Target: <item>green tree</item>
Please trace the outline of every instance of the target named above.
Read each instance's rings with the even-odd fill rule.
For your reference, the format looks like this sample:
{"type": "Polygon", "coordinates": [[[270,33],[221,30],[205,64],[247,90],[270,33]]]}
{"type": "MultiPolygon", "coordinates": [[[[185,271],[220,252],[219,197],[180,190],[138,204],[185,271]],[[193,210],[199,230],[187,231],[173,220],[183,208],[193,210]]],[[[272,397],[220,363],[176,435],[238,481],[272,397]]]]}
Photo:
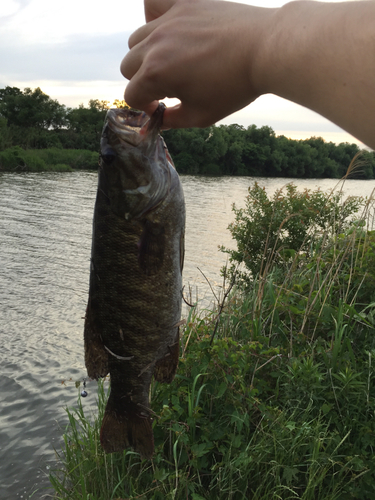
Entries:
{"type": "Polygon", "coordinates": [[[9,86],[0,90],[0,117],[6,120],[8,129],[8,146],[10,140],[13,145],[18,145],[24,148],[43,148],[58,145],[58,140],[55,132],[66,126],[66,107],[53,100],[38,87],[33,90],[29,88],[25,88],[23,92],[19,88],[9,86]]]}
{"type": "Polygon", "coordinates": [[[226,145],[226,150],[220,160],[220,165],[222,174],[227,175],[249,175],[243,161],[243,152],[245,144],[245,134],[244,136],[245,128],[237,124],[233,124],[228,126],[220,125],[220,129],[223,140],[226,145]]]}
{"type": "Polygon", "coordinates": [[[104,121],[108,107],[108,101],[90,100],[88,108],[81,103],[78,108],[69,109],[67,114],[69,138],[70,147],[77,149],[87,149],[93,151],[98,150],[104,121]]]}
{"type": "Polygon", "coordinates": [[[204,141],[204,146],[200,158],[200,162],[201,166],[200,170],[202,174],[213,175],[221,174],[220,163],[221,159],[225,154],[228,148],[228,146],[223,136],[222,129],[215,126],[212,126],[205,129],[201,129],[201,134],[204,141]]]}
{"type": "MultiPolygon", "coordinates": [[[[343,143],[337,146],[331,142],[327,143],[322,138],[314,137],[304,141],[295,141],[282,136],[277,137],[272,128],[267,126],[259,127],[252,125],[246,128],[237,124],[208,127],[204,129],[195,128],[164,131],[163,134],[178,171],[185,174],[299,177],[340,177],[344,176],[352,159],[360,149],[355,144],[343,143]]],[[[25,149],[39,149],[52,148],[98,150],[105,115],[110,101],[95,99],[91,99],[86,107],[82,104],[77,108],[69,109],[52,99],[39,88],[34,89],[26,88],[23,91],[16,87],[8,86],[0,90],[0,151],[16,145],[25,149]]],[[[363,151],[362,160],[351,173],[351,177],[369,179],[375,177],[375,152],[363,151]]],[[[119,108],[129,108],[125,101],[116,99],[111,106],[119,108]]]]}
{"type": "Polygon", "coordinates": [[[356,212],[363,202],[362,198],[349,198],[345,203],[341,205],[341,193],[327,194],[319,190],[313,191],[307,189],[302,192],[298,192],[296,186],[292,184],[287,185],[284,193],[283,188],[276,191],[271,200],[264,189],[257,182],[249,188],[249,194],[246,198],[245,208],[239,209],[233,206],[235,221],[229,225],[229,230],[237,245],[237,250],[228,250],[222,246],[222,250],[230,255],[230,261],[233,265],[231,270],[232,274],[237,264],[244,264],[247,271],[239,275],[245,281],[265,272],[275,265],[287,261],[301,250],[307,252],[312,241],[312,234],[328,230],[334,234],[340,233],[348,224],[348,218],[356,212]]]}
{"type": "Polygon", "coordinates": [[[57,100],[53,100],[38,87],[33,90],[29,88],[25,88],[23,92],[19,89],[15,87],[7,87],[4,89],[0,89],[0,115],[7,119],[8,126],[17,126],[25,128],[35,127],[34,128],[47,130],[51,129],[58,129],[66,125],[66,106],[59,104],[57,100]]]}
{"type": "Polygon", "coordinates": [[[355,155],[359,152],[359,148],[356,144],[342,143],[338,145],[331,142],[325,144],[327,146],[329,158],[336,162],[337,168],[337,177],[341,178],[345,175],[350,164],[355,155]]]}
{"type": "Polygon", "coordinates": [[[232,143],[228,146],[227,151],[223,159],[223,172],[227,175],[236,175],[240,174],[245,175],[249,173],[245,165],[242,160],[243,156],[243,144],[237,141],[232,143]]]}
{"type": "Polygon", "coordinates": [[[10,130],[7,125],[7,121],[4,117],[0,116],[0,151],[2,151],[12,145],[10,130]]]}
{"type": "Polygon", "coordinates": [[[92,109],[94,108],[100,111],[107,111],[109,108],[109,101],[105,100],[91,99],[89,101],[89,108],[92,109]]]}

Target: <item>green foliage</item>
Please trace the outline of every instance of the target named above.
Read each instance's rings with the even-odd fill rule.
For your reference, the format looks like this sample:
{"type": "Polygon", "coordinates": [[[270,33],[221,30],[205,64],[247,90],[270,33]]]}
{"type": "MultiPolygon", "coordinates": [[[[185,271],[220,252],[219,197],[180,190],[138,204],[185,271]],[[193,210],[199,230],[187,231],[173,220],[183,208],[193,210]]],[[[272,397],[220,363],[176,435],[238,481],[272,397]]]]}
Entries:
{"type": "Polygon", "coordinates": [[[100,139],[104,121],[108,106],[108,101],[100,102],[97,100],[91,100],[87,108],[81,105],[77,108],[68,110],[67,119],[69,123],[69,135],[61,135],[60,138],[64,147],[68,146],[63,142],[67,138],[69,146],[76,149],[87,149],[93,151],[99,150],[100,139]]]}
{"type": "Polygon", "coordinates": [[[5,149],[10,146],[11,146],[11,140],[10,133],[9,129],[7,125],[7,121],[4,117],[0,116],[0,151],[4,150],[5,149]]]}
{"type": "Polygon", "coordinates": [[[334,285],[332,288],[333,293],[339,294],[342,287],[346,287],[345,294],[342,295],[342,299],[349,303],[355,303],[364,307],[371,303],[375,302],[375,231],[367,231],[363,229],[364,221],[358,221],[354,220],[349,228],[345,233],[341,233],[335,238],[327,244],[324,250],[324,262],[316,262],[320,257],[318,251],[313,257],[309,265],[311,269],[333,268],[339,258],[339,283],[334,285]]]}
{"type": "MultiPolygon", "coordinates": [[[[359,151],[358,147],[354,144],[343,143],[338,145],[327,143],[321,138],[313,138],[302,141],[291,140],[283,136],[276,137],[275,132],[269,127],[257,128],[254,124],[246,129],[238,125],[234,124],[227,126],[212,126],[206,129],[181,129],[162,132],[179,172],[191,174],[262,176],[278,177],[331,178],[340,178],[344,176],[352,159],[359,151]],[[211,165],[217,166],[214,170],[211,165]]],[[[375,153],[363,151],[364,162],[362,168],[352,172],[352,176],[363,178],[373,178],[375,173],[375,153]]]]}
{"type": "Polygon", "coordinates": [[[23,171],[42,171],[47,170],[47,166],[44,161],[44,160],[27,152],[21,148],[17,146],[9,148],[4,151],[0,152],[0,170],[23,171]]]}
{"type": "Polygon", "coordinates": [[[18,172],[31,171],[35,172],[42,171],[71,171],[74,169],[96,169],[98,164],[98,154],[87,150],[66,150],[54,148],[39,150],[24,150],[17,146],[0,151],[0,171],[20,171],[18,172]]]}
{"type": "Polygon", "coordinates": [[[9,126],[16,126],[24,128],[33,127],[39,129],[59,128],[66,125],[65,116],[66,109],[64,105],[60,105],[57,100],[53,100],[40,89],[39,87],[33,90],[29,88],[25,88],[23,92],[19,88],[9,86],[4,89],[0,89],[0,115],[4,117],[7,121],[9,126]]]}
{"type": "Polygon", "coordinates": [[[30,153],[43,159],[47,165],[55,166],[58,164],[66,164],[72,169],[98,169],[99,153],[83,149],[68,149],[50,148],[50,149],[29,151],[30,153]]]}
{"type": "Polygon", "coordinates": [[[76,109],[69,109],[52,99],[39,88],[33,90],[26,88],[22,91],[15,87],[8,87],[0,90],[0,150],[12,146],[19,146],[25,149],[41,149],[55,147],[59,148],[82,149],[97,151],[99,147],[100,136],[106,112],[108,108],[108,101],[90,100],[87,108],[81,105],[76,109]]]}
{"type": "Polygon", "coordinates": [[[315,342],[303,335],[295,336],[294,329],[284,325],[283,335],[274,335],[275,327],[269,320],[275,310],[275,295],[269,286],[266,290],[261,305],[262,313],[254,313],[259,297],[258,291],[242,297],[238,292],[232,296],[225,312],[219,317],[219,329],[214,340],[210,343],[216,316],[213,312],[202,317],[191,312],[184,335],[184,346],[177,377],[171,385],[154,383],[151,392],[156,452],[152,461],[143,461],[130,450],[105,456],[99,444],[99,430],[106,400],[103,384],[99,384],[99,413],[91,420],[85,414],[80,399],[77,408],[68,410],[69,422],[64,438],[64,453],[60,456],[62,468],[53,472],[51,479],[57,498],[102,500],[123,498],[172,499],[194,498],[199,499],[309,499],[313,500],[371,498],[374,493],[375,465],[372,457],[375,429],[372,416],[375,409],[375,393],[372,385],[374,348],[368,352],[366,342],[357,346],[354,355],[350,339],[367,338],[359,319],[342,317],[337,323],[331,318],[336,337],[324,336],[315,342]]]}
{"type": "Polygon", "coordinates": [[[222,247],[222,251],[229,254],[232,266],[229,273],[236,274],[238,280],[247,282],[257,275],[266,273],[275,265],[291,262],[298,251],[302,250],[309,255],[311,246],[317,234],[328,232],[332,234],[337,234],[347,227],[349,218],[356,213],[364,201],[359,198],[348,198],[344,204],[341,203],[341,193],[325,193],[319,190],[313,191],[306,189],[302,192],[298,192],[295,185],[289,184],[275,192],[271,200],[266,192],[257,182],[249,188],[249,194],[246,198],[245,208],[237,209],[234,205],[235,221],[228,227],[237,244],[237,250],[229,250],[222,247]],[[246,271],[238,271],[238,264],[244,264],[246,271]]]}
{"type": "MultiPolygon", "coordinates": [[[[337,145],[331,142],[327,143],[321,138],[314,137],[303,141],[290,140],[283,136],[276,136],[272,128],[265,126],[258,128],[254,125],[245,128],[236,124],[227,126],[223,125],[199,129],[195,128],[170,130],[163,133],[178,171],[183,174],[303,177],[330,177],[339,178],[344,175],[352,158],[359,152],[358,145],[345,143],[337,145]]],[[[26,88],[22,91],[16,87],[6,87],[0,90],[0,151],[15,146],[19,146],[26,150],[58,148],[63,149],[86,149],[92,151],[98,151],[102,127],[109,102],[96,99],[90,100],[87,107],[82,104],[77,108],[67,108],[49,97],[39,88],[34,89],[26,88]]],[[[355,177],[367,179],[375,178],[375,152],[363,151],[363,166],[352,173],[355,177]]],[[[113,107],[129,108],[125,101],[114,100],[113,107]]]]}

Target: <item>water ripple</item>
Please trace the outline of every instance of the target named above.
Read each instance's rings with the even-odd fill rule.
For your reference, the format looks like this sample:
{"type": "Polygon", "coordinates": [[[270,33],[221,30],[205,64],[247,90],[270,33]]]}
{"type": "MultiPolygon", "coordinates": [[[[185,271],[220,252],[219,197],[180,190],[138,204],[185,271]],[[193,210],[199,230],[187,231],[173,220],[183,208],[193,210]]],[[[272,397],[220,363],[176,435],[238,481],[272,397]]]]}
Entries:
{"type": "MultiPolygon", "coordinates": [[[[77,391],[73,382],[83,379],[86,375],[83,359],[83,319],[87,300],[92,218],[98,176],[93,172],[69,173],[17,174],[0,173],[0,340],[0,499],[14,500],[22,496],[26,499],[34,489],[40,489],[36,497],[41,498],[48,486],[47,468],[54,460],[54,445],[58,450],[62,431],[67,421],[64,407],[76,404],[77,391]]],[[[184,284],[198,287],[199,295],[206,303],[212,299],[212,294],[198,266],[215,286],[221,284],[220,269],[225,263],[225,255],[218,251],[218,245],[233,246],[227,228],[233,217],[231,210],[232,202],[243,206],[251,178],[202,178],[186,176],[182,178],[187,208],[186,257],[184,269],[184,284]]],[[[375,181],[356,181],[350,187],[351,194],[369,194],[375,185],[375,181]]],[[[287,183],[285,179],[257,179],[271,191],[287,183]]],[[[308,180],[300,183],[301,187],[314,187],[319,184],[328,189],[337,182],[308,180]]],[[[90,408],[95,398],[95,388],[92,387],[84,404],[90,408]]]]}

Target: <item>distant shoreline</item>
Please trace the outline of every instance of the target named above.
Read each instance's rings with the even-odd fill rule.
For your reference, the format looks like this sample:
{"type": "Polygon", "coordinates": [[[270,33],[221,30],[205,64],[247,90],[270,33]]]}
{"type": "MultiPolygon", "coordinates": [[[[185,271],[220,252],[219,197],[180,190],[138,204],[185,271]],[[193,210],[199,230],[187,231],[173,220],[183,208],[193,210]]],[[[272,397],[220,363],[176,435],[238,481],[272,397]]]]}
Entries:
{"type": "MultiPolygon", "coordinates": [[[[320,141],[316,139],[316,149],[308,143],[286,143],[291,148],[281,153],[277,148],[266,147],[249,141],[241,147],[253,158],[245,163],[244,157],[238,154],[239,145],[235,142],[229,149],[233,148],[233,157],[229,156],[226,160],[223,156],[224,146],[219,144],[206,145],[207,141],[203,141],[203,147],[212,148],[206,152],[203,148],[198,156],[193,146],[197,139],[193,138],[185,151],[181,150],[181,142],[175,134],[182,131],[168,131],[174,134],[170,137],[164,135],[179,174],[218,177],[222,176],[233,177],[260,177],[298,179],[339,179],[344,177],[352,159],[358,151],[353,149],[354,145],[344,144],[342,148],[332,149],[331,156],[319,149],[320,141]],[[310,158],[306,158],[306,151],[310,154],[310,158]],[[218,152],[221,148],[221,158],[218,152]]],[[[82,170],[97,171],[99,160],[99,151],[93,151],[85,149],[67,149],[59,148],[33,149],[24,149],[19,146],[14,146],[0,151],[0,172],[70,172],[82,170]]],[[[349,178],[362,179],[375,179],[375,153],[362,150],[356,165],[349,178]]],[[[195,135],[197,131],[190,128],[191,133],[195,135]]],[[[225,157],[229,154],[227,150],[225,157]]]]}

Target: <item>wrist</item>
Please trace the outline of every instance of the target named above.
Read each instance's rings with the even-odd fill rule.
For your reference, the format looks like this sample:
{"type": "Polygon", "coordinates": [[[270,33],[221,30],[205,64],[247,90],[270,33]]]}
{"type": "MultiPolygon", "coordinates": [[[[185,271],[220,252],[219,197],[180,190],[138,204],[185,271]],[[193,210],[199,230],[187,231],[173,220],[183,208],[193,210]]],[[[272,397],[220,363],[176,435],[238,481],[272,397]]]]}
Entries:
{"type": "Polygon", "coordinates": [[[327,50],[329,44],[325,45],[323,41],[327,38],[325,18],[332,8],[332,4],[325,4],[320,2],[300,0],[296,0],[288,3],[281,7],[270,11],[267,17],[266,26],[260,44],[257,70],[258,72],[259,90],[261,94],[272,93],[296,102],[301,101],[299,92],[303,101],[305,94],[314,88],[314,81],[313,74],[309,75],[309,70],[319,68],[324,62],[323,52],[327,50]]]}
{"type": "MultiPolygon", "coordinates": [[[[249,73],[249,80],[255,92],[258,96],[273,92],[272,87],[273,78],[272,65],[272,60],[275,58],[274,49],[278,36],[274,27],[277,26],[277,19],[279,9],[262,8],[262,14],[261,19],[257,20],[256,27],[256,36],[254,36],[254,30],[251,30],[250,36],[251,38],[251,44],[249,44],[249,52],[247,62],[249,73]]],[[[249,16],[252,16],[251,11],[249,16]]]]}
{"type": "MultiPolygon", "coordinates": [[[[350,18],[339,3],[328,3],[313,1],[297,0],[290,2],[279,8],[272,11],[268,17],[266,30],[260,46],[258,62],[258,77],[260,94],[271,93],[292,101],[314,109],[316,102],[324,100],[326,87],[334,85],[337,78],[335,71],[335,55],[347,37],[347,23],[350,18]]],[[[356,2],[345,2],[347,6],[356,2]]]]}

